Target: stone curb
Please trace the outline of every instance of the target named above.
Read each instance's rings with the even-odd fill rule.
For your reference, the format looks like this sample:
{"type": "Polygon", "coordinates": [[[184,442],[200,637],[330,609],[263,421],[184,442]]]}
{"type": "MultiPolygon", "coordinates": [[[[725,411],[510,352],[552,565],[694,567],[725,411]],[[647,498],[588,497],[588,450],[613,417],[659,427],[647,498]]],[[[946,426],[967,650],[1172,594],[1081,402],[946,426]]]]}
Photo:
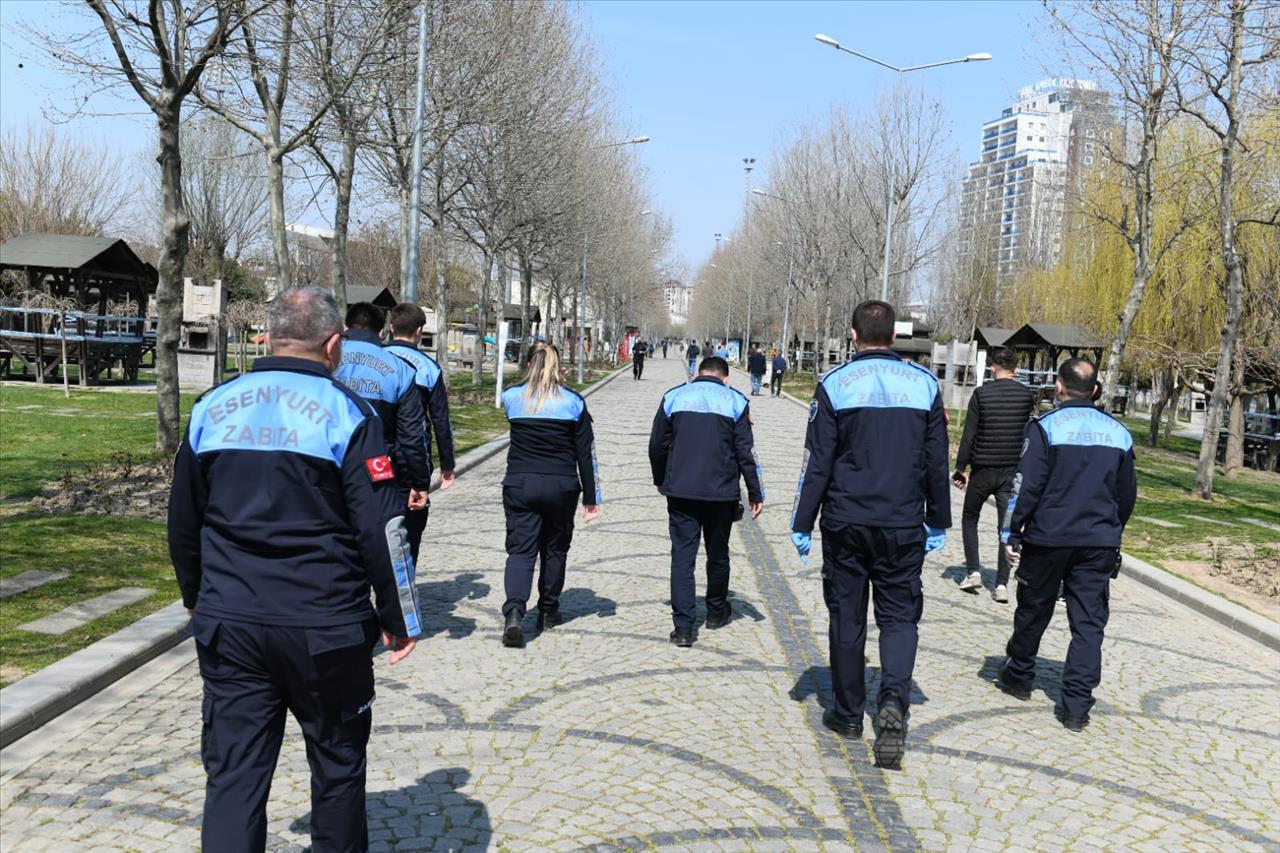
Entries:
{"type": "MultiPolygon", "coordinates": [[[[1121,574],[1171,599],[1241,635],[1280,653],[1280,624],[1237,604],[1124,552],[1121,574]]],[[[784,391],[782,396],[806,408],[808,404],[784,391]]],[[[733,367],[736,372],[747,374],[739,368],[733,367]]]]}
{"type": "Polygon", "coordinates": [[[181,642],[186,636],[187,614],[180,601],[176,602],[75,653],[52,664],[0,691],[0,747],[5,747],[181,642]]]}
{"type": "MultiPolygon", "coordinates": [[[[103,639],[0,690],[0,748],[5,747],[65,712],[179,643],[187,637],[187,614],[180,601],[176,602],[103,639]]],[[[489,460],[507,447],[510,436],[502,436],[465,453],[456,460],[455,472],[460,475],[489,460]]],[[[621,367],[581,392],[585,398],[623,373],[628,367],[621,367]]],[[[440,477],[437,471],[433,476],[430,492],[439,490],[440,477]]]]}

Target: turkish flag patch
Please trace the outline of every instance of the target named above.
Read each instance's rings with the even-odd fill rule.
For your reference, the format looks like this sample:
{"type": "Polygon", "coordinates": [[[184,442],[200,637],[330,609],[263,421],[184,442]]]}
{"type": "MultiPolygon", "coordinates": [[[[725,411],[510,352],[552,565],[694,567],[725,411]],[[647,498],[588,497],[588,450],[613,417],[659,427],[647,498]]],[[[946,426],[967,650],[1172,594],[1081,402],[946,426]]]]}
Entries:
{"type": "Polygon", "coordinates": [[[395,475],[391,461],[387,455],[370,458],[366,460],[366,466],[373,482],[379,482],[394,479],[395,475]]]}

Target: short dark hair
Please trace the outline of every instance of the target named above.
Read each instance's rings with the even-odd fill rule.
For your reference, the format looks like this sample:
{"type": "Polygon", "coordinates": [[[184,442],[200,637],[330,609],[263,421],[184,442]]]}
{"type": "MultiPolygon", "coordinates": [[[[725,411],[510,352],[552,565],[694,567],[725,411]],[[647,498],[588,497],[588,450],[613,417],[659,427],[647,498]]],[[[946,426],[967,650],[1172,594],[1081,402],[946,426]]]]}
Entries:
{"type": "Polygon", "coordinates": [[[860,342],[865,345],[889,346],[893,340],[896,315],[892,306],[880,300],[866,300],[858,305],[853,312],[851,324],[860,342]]]}
{"type": "Polygon", "coordinates": [[[402,336],[412,335],[415,331],[425,326],[426,320],[424,311],[418,306],[412,303],[402,302],[393,307],[390,312],[389,317],[392,330],[395,335],[402,336]]]}
{"type": "Polygon", "coordinates": [[[701,361],[698,368],[698,372],[712,374],[724,378],[729,376],[729,367],[727,362],[723,358],[713,355],[705,358],[701,361]]]}
{"type": "Polygon", "coordinates": [[[358,328],[378,333],[382,332],[385,325],[385,315],[382,309],[370,302],[360,302],[349,305],[345,318],[345,325],[349,328],[358,328]]]}
{"type": "Polygon", "coordinates": [[[1006,371],[1015,371],[1017,366],[1017,357],[1014,351],[1005,347],[992,347],[989,353],[989,363],[1006,371]]]}
{"type": "Polygon", "coordinates": [[[1092,398],[1096,383],[1097,374],[1095,365],[1089,360],[1085,358],[1072,357],[1063,362],[1058,369],[1058,379],[1063,385],[1069,396],[1073,398],[1092,398]]]}

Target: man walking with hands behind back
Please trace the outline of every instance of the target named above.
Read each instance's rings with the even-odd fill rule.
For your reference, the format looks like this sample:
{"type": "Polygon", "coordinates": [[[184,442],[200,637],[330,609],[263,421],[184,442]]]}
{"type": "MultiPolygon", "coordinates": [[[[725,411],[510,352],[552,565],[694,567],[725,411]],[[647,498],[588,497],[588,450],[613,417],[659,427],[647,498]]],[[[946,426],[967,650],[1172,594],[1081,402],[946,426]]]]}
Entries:
{"type": "Polygon", "coordinates": [[[792,517],[793,543],[807,561],[814,523],[821,509],[823,590],[830,617],[829,634],[833,704],[823,715],[823,724],[845,738],[861,738],[865,703],[865,642],[869,586],[879,630],[880,686],[877,701],[875,755],[880,767],[896,769],[900,766],[923,603],[921,577],[924,554],[942,547],[951,522],[948,481],[948,439],[938,382],[928,370],[900,359],[892,349],[895,315],[890,304],[867,300],[854,309],[851,332],[857,356],[823,376],[811,405],[801,473],[792,517]]]}
{"type": "Polygon", "coordinates": [[[728,597],[730,573],[729,542],[731,527],[740,506],[739,476],[746,482],[752,518],[758,517],[763,510],[764,496],[760,470],[755,456],[747,397],[728,386],[729,366],[723,359],[712,355],[701,362],[698,375],[692,382],[672,388],[663,397],[651,428],[649,452],[654,484],[667,497],[671,546],[671,601],[674,627],[669,640],[679,647],[690,647],[695,640],[695,566],[700,535],[707,551],[706,628],[714,630],[726,625],[733,618],[728,597]]]}
{"type": "Polygon", "coordinates": [[[1121,422],[1093,406],[1097,370],[1089,360],[1071,357],[1060,366],[1057,381],[1058,407],[1028,424],[1003,537],[1019,578],[1013,633],[1006,647],[1007,659],[997,675],[1000,688],[1022,700],[1029,698],[1040,640],[1053,615],[1060,583],[1064,589],[1071,637],[1061,678],[1060,722],[1069,730],[1080,731],[1088,725],[1094,690],[1101,680],[1101,645],[1109,614],[1109,582],[1119,571],[1122,534],[1135,506],[1137,491],[1132,436],[1121,422]]]}
{"type": "MultiPolygon", "coordinates": [[[[962,520],[962,534],[968,574],[959,589],[975,594],[983,587],[979,556],[977,527],[983,504],[994,494],[1000,529],[1003,528],[1023,440],[1023,432],[1035,405],[1035,396],[1031,389],[1014,379],[1017,355],[1011,350],[998,346],[990,351],[993,380],[976,388],[971,397],[952,481],[965,493],[962,520]],[[973,469],[967,478],[964,472],[969,465],[973,469]]],[[[1009,563],[1002,544],[997,543],[997,579],[992,595],[997,602],[1008,602],[1009,563]]]]}

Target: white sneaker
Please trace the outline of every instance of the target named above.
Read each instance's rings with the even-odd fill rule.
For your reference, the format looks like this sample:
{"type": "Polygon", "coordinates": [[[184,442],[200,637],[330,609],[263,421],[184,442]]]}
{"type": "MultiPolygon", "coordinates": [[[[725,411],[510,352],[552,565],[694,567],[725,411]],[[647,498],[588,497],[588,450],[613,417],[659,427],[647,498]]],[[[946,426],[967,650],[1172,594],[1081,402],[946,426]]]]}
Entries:
{"type": "Polygon", "coordinates": [[[992,592],[992,596],[995,601],[1001,603],[1008,603],[1008,592],[1005,584],[997,584],[992,592]]]}
{"type": "Polygon", "coordinates": [[[982,577],[980,572],[976,571],[971,571],[959,585],[960,590],[976,594],[983,586],[982,577]]]}

